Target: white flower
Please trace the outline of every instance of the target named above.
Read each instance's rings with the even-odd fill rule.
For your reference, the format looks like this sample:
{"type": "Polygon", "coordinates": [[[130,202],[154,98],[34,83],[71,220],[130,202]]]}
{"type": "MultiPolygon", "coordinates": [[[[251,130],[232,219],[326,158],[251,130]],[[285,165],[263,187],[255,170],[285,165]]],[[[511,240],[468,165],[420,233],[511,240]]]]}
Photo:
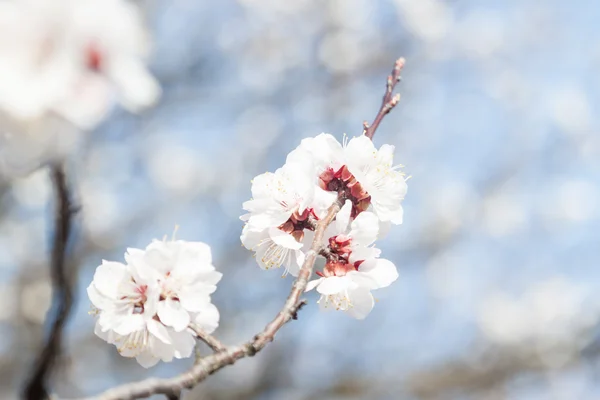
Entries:
{"type": "Polygon", "coordinates": [[[371,207],[381,222],[387,223],[401,224],[403,217],[401,203],[405,196],[407,187],[403,173],[393,166],[393,146],[383,145],[378,151],[374,146],[371,140],[364,135],[353,138],[343,145],[336,140],[331,134],[321,134],[313,138],[304,139],[298,148],[288,155],[288,162],[304,163],[309,168],[315,168],[318,178],[314,178],[322,190],[337,193],[343,193],[347,199],[351,199],[354,205],[353,216],[371,207]]]}
{"type": "Polygon", "coordinates": [[[245,247],[256,252],[256,258],[260,267],[264,269],[278,268],[283,266],[285,270],[284,275],[288,273],[296,276],[304,260],[304,236],[306,231],[310,231],[314,229],[313,221],[323,215],[331,201],[321,194],[315,196],[315,187],[312,177],[314,171],[305,165],[295,162],[291,162],[286,164],[274,173],[263,173],[252,180],[252,192],[253,198],[243,204],[243,208],[249,212],[240,218],[246,222],[240,239],[245,247]]]}
{"type": "Polygon", "coordinates": [[[129,248],[125,257],[128,263],[132,265],[149,268],[156,272],[159,289],[159,300],[156,308],[157,316],[164,325],[172,327],[177,333],[184,330],[193,322],[199,325],[210,334],[218,326],[219,314],[216,308],[211,302],[210,296],[216,289],[216,284],[220,281],[222,274],[216,271],[212,263],[211,251],[209,246],[201,242],[171,241],[166,242],[155,240],[144,250],[129,248]]]}
{"type": "Polygon", "coordinates": [[[327,229],[324,236],[324,244],[326,245],[327,261],[322,272],[316,272],[322,277],[307,284],[306,292],[315,288],[321,295],[319,302],[320,306],[326,309],[330,307],[345,311],[352,316],[358,319],[364,319],[371,310],[374,304],[374,299],[369,291],[388,286],[397,279],[398,275],[396,268],[390,261],[377,258],[380,254],[379,250],[371,246],[378,236],[379,222],[377,218],[373,213],[366,211],[360,213],[353,221],[350,217],[353,205],[348,199],[345,204],[337,215],[335,220],[327,229]]]}
{"type": "Polygon", "coordinates": [[[389,221],[394,224],[401,224],[403,219],[403,210],[400,203],[406,195],[407,187],[404,175],[398,170],[399,166],[393,166],[393,156],[394,146],[384,144],[378,151],[370,139],[363,135],[350,140],[345,148],[345,154],[346,164],[349,171],[366,191],[370,196],[374,211],[381,221],[389,221]]]}
{"type": "Polygon", "coordinates": [[[211,334],[219,324],[219,312],[211,302],[210,296],[216,289],[216,283],[223,277],[213,267],[210,248],[206,244],[197,242],[173,241],[167,242],[153,241],[145,250],[129,249],[125,256],[126,264],[104,261],[96,270],[93,281],[87,290],[98,317],[95,332],[99,337],[116,346],[120,354],[126,357],[135,357],[140,364],[147,368],[161,360],[168,362],[175,358],[185,358],[191,356],[195,342],[194,335],[188,327],[192,324],[211,334]]]}
{"type": "Polygon", "coordinates": [[[288,163],[274,173],[267,172],[254,178],[252,182],[252,199],[243,203],[243,209],[249,212],[241,217],[248,225],[250,230],[258,232],[268,228],[279,227],[288,221],[293,214],[300,215],[304,213],[314,197],[314,186],[311,175],[311,171],[304,170],[302,165],[295,163],[288,163]]]}
{"type": "Polygon", "coordinates": [[[123,105],[131,110],[136,111],[155,102],[160,92],[159,86],[146,69],[142,60],[148,51],[148,42],[137,7],[123,0],[58,0],[50,2],[43,0],[24,0],[0,3],[0,109],[18,120],[33,120],[43,117],[49,113],[55,113],[83,128],[91,128],[103,118],[109,109],[115,94],[123,105]]]}
{"type": "Polygon", "coordinates": [[[342,258],[352,264],[370,258],[374,258],[380,256],[380,250],[370,245],[374,243],[378,236],[379,228],[379,221],[374,213],[366,211],[362,212],[352,221],[351,214],[353,206],[351,200],[346,200],[344,205],[337,214],[334,222],[328,226],[324,234],[324,240],[323,244],[329,246],[329,251],[335,253],[338,258],[342,258]]]}
{"type": "Polygon", "coordinates": [[[96,270],[93,281],[87,289],[88,295],[93,304],[97,308],[99,317],[98,322],[103,331],[111,330],[120,335],[125,335],[143,328],[146,324],[156,313],[156,309],[159,298],[159,290],[156,272],[141,266],[127,265],[116,262],[104,261],[96,270]]]}
{"type": "Polygon", "coordinates": [[[370,291],[388,286],[397,279],[398,275],[396,268],[393,263],[387,260],[371,258],[361,263],[356,270],[352,264],[330,264],[329,269],[326,265],[324,276],[312,281],[307,285],[306,292],[315,288],[322,295],[318,303],[322,309],[333,308],[347,312],[351,316],[357,319],[364,319],[370,312],[374,305],[374,299],[370,291]]]}
{"type": "Polygon", "coordinates": [[[251,231],[247,225],[245,225],[242,232],[241,239],[243,245],[248,249],[256,252],[255,257],[260,267],[266,270],[273,268],[279,268],[283,266],[285,269],[284,276],[288,273],[296,277],[300,268],[304,261],[305,256],[303,251],[301,250],[304,246],[304,240],[298,241],[292,234],[285,232],[278,228],[268,228],[258,232],[251,231]]]}

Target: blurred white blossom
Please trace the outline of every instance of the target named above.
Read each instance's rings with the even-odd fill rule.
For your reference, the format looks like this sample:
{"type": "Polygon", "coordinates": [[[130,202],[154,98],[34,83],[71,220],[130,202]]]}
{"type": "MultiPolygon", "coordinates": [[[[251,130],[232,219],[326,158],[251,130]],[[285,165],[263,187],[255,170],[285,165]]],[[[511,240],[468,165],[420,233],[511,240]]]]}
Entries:
{"type": "Polygon", "coordinates": [[[61,0],[55,1],[37,0],[4,1],[0,6],[0,108],[13,118],[26,121],[39,119],[51,113],[55,113],[81,128],[92,128],[105,116],[116,96],[123,105],[134,112],[155,102],[160,92],[159,86],[143,64],[143,59],[148,53],[148,41],[136,5],[122,0],[61,0]]]}
{"type": "Polygon", "coordinates": [[[334,221],[327,230],[325,235],[326,251],[329,255],[322,272],[318,271],[319,279],[309,282],[306,291],[316,288],[321,295],[319,302],[321,309],[335,308],[346,312],[357,319],[364,319],[374,306],[374,300],[370,291],[388,286],[397,279],[398,275],[396,268],[390,261],[378,258],[380,254],[379,250],[370,245],[377,239],[379,225],[376,216],[370,212],[362,212],[352,221],[350,217],[352,208],[351,200],[347,200],[334,221]]]}

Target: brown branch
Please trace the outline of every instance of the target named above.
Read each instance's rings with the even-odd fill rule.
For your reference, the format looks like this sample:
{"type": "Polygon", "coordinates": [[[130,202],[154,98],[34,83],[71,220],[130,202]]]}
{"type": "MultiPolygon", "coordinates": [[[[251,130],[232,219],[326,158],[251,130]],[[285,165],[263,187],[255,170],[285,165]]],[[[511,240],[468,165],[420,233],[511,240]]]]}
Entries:
{"type": "Polygon", "coordinates": [[[300,299],[312,274],[316,257],[320,250],[323,237],[326,227],[332,222],[342,205],[342,201],[340,197],[328,210],[327,216],[318,222],[313,242],[297,277],[292,286],[291,291],[284,305],[275,318],[258,334],[250,341],[242,345],[230,347],[200,359],[189,371],[175,377],[164,379],[152,378],[137,382],[123,385],[109,390],[95,397],[90,397],[83,400],[129,400],[147,397],[156,394],[172,395],[183,389],[191,388],[212,374],[226,366],[234,363],[241,358],[253,356],[271,342],[281,327],[291,319],[296,319],[298,310],[306,303],[300,299]]]}
{"type": "Polygon", "coordinates": [[[198,339],[199,339],[208,345],[213,351],[217,352],[225,350],[226,346],[217,339],[198,327],[194,325],[190,325],[190,329],[194,332],[198,339]]]}
{"type": "Polygon", "coordinates": [[[396,85],[401,79],[400,73],[405,63],[405,58],[399,58],[396,62],[391,74],[388,76],[386,86],[386,91],[383,97],[381,106],[375,118],[371,124],[366,121],[363,122],[363,134],[372,139],[379,125],[385,116],[396,106],[400,99],[400,94],[393,95],[393,92],[396,85]]]}
{"type": "Polygon", "coordinates": [[[54,295],[56,317],[52,324],[47,341],[37,359],[32,373],[25,386],[24,397],[29,400],[40,400],[49,398],[47,382],[53,366],[60,353],[64,327],[69,317],[73,303],[73,292],[72,283],[66,270],[66,254],[74,211],[63,165],[59,164],[53,164],[50,171],[55,193],[56,208],[55,213],[55,228],[53,240],[50,269],[54,295]]]}

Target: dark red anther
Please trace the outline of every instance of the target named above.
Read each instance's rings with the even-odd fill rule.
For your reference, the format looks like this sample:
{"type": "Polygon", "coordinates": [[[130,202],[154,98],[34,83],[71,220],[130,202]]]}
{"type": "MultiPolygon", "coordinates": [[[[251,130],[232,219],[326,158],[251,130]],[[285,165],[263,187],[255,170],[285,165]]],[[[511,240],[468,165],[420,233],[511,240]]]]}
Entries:
{"type": "Polygon", "coordinates": [[[86,57],[87,55],[86,63],[88,68],[94,71],[99,71],[102,66],[102,54],[98,48],[95,44],[90,44],[88,47],[86,57]]]}

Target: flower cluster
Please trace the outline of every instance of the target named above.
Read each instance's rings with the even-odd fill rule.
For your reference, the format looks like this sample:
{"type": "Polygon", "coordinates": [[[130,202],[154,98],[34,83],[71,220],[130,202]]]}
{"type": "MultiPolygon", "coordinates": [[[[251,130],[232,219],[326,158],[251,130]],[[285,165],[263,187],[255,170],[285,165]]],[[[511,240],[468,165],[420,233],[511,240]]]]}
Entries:
{"type": "Polygon", "coordinates": [[[160,92],[159,86],[147,70],[142,60],[150,48],[137,6],[125,0],[15,0],[0,3],[0,110],[17,121],[33,121],[48,115],[56,115],[79,127],[92,128],[105,116],[115,95],[123,105],[132,111],[136,111],[155,102],[160,92]]]}
{"type": "Polygon", "coordinates": [[[168,362],[176,358],[186,358],[192,355],[195,342],[193,331],[188,328],[192,325],[208,333],[214,332],[219,322],[219,312],[211,302],[211,296],[222,276],[213,266],[210,247],[204,243],[179,241],[158,241],[154,240],[145,250],[129,248],[125,256],[125,263],[105,261],[97,268],[93,280],[87,291],[97,317],[95,332],[100,338],[116,346],[120,354],[126,357],[135,357],[139,364],[147,368],[153,366],[160,360],[168,362]]]}
{"type": "Polygon", "coordinates": [[[375,304],[371,290],[389,286],[398,276],[396,268],[390,261],[379,258],[381,252],[372,245],[377,238],[385,234],[392,224],[401,224],[403,217],[402,203],[407,187],[404,175],[393,163],[394,146],[384,145],[377,150],[369,138],[363,135],[341,143],[330,134],[322,134],[312,138],[304,139],[299,146],[288,155],[285,165],[273,173],[268,172],[258,176],[252,182],[252,199],[244,203],[243,208],[248,212],[240,218],[246,222],[241,235],[242,245],[254,251],[259,266],[264,269],[284,267],[284,274],[297,275],[313,240],[316,224],[325,214],[334,201],[341,200],[343,205],[335,220],[327,229],[320,254],[326,260],[322,271],[318,271],[319,278],[309,283],[307,290],[315,288],[321,295],[319,302],[322,308],[342,310],[359,319],[365,318],[375,304]]]}

